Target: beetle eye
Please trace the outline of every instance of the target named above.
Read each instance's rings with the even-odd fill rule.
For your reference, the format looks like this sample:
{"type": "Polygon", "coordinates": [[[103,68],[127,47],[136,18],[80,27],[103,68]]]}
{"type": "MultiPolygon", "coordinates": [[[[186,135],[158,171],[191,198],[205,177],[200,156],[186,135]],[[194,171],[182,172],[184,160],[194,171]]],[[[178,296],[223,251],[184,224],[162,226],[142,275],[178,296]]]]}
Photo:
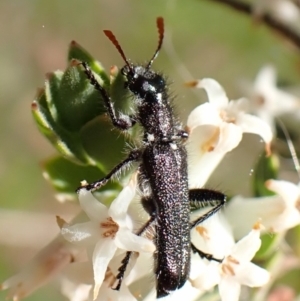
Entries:
{"type": "Polygon", "coordinates": [[[126,76],[128,72],[127,72],[126,68],[127,69],[126,67],[128,66],[124,66],[121,70],[121,74],[125,76],[126,76]]]}
{"type": "Polygon", "coordinates": [[[154,80],[154,84],[156,88],[157,93],[158,92],[162,92],[165,88],[166,85],[164,80],[161,76],[157,76],[154,80]]]}

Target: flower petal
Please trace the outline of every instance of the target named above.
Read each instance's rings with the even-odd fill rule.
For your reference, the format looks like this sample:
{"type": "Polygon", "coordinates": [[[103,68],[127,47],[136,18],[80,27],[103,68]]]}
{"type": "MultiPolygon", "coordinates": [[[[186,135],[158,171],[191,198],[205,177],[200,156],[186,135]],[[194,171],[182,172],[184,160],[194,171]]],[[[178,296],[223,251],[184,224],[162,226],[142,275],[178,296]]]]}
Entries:
{"type": "Polygon", "coordinates": [[[187,122],[187,125],[190,131],[192,131],[197,127],[203,125],[209,124],[210,125],[214,125],[218,126],[222,121],[219,112],[212,104],[208,103],[205,103],[197,107],[189,114],[187,122]]]}
{"type": "Polygon", "coordinates": [[[204,259],[199,258],[198,254],[196,255],[193,254],[192,257],[190,281],[193,287],[206,291],[211,289],[217,284],[220,282],[220,276],[218,266],[219,264],[215,262],[209,262],[202,260],[204,259]],[[195,277],[196,272],[197,276],[195,277]]]}
{"type": "Polygon", "coordinates": [[[198,157],[190,155],[188,167],[189,169],[188,175],[189,173],[189,187],[194,188],[199,187],[203,187],[212,173],[219,164],[224,157],[226,153],[225,153],[213,151],[211,152],[205,152],[201,154],[200,153],[198,157]]]}
{"type": "MultiPolygon", "coordinates": [[[[229,203],[224,210],[224,213],[227,219],[234,227],[233,229],[235,238],[240,238],[245,236],[252,228],[255,223],[260,219],[267,231],[278,232],[282,231],[287,228],[290,222],[295,223],[295,218],[294,214],[291,214],[291,211],[297,212],[296,217],[297,219],[298,213],[295,208],[288,208],[281,196],[275,195],[274,196],[257,198],[246,198],[239,196],[234,197],[229,203]],[[247,212],[247,215],[239,214],[242,212],[247,212]]],[[[298,224],[300,221],[298,217],[298,224]]]]}
{"type": "Polygon", "coordinates": [[[234,124],[230,123],[223,123],[220,127],[220,132],[219,141],[217,145],[216,146],[216,151],[224,153],[226,153],[236,148],[242,139],[242,129],[234,124]]]}
{"type": "Polygon", "coordinates": [[[117,197],[112,203],[109,209],[108,213],[117,224],[121,227],[126,226],[126,218],[128,207],[130,203],[134,197],[136,192],[136,188],[137,184],[136,175],[134,175],[131,179],[128,185],[124,187],[117,197]]]}
{"type": "Polygon", "coordinates": [[[267,110],[270,115],[275,116],[299,108],[299,99],[293,95],[281,90],[276,87],[276,81],[277,77],[276,75],[276,71],[274,67],[269,65],[262,68],[258,74],[254,83],[254,92],[260,96],[263,97],[264,101],[265,112],[267,110]]]}
{"type": "Polygon", "coordinates": [[[237,242],[234,246],[231,253],[231,256],[235,258],[239,261],[250,261],[254,256],[259,249],[261,245],[260,232],[261,231],[257,229],[253,229],[250,233],[237,242]]]}
{"type": "Polygon", "coordinates": [[[154,252],[155,250],[155,246],[152,241],[143,237],[133,234],[132,232],[125,228],[121,228],[117,233],[114,240],[116,245],[120,248],[125,250],[137,252],[154,252]]]}
{"type": "Polygon", "coordinates": [[[114,255],[117,248],[113,240],[109,239],[107,239],[103,242],[98,242],[95,247],[93,255],[93,263],[94,279],[95,283],[94,290],[94,300],[97,298],[99,290],[103,282],[107,267],[110,261],[114,255]]]}
{"type": "Polygon", "coordinates": [[[64,274],[63,272],[64,278],[62,279],[66,279],[74,284],[78,284],[82,283],[89,284],[93,284],[94,279],[93,274],[93,268],[91,262],[88,257],[86,253],[83,258],[78,258],[78,262],[74,262],[70,265],[68,265],[64,270],[64,274]],[[85,261],[80,261],[83,260],[85,261]]]}
{"type": "Polygon", "coordinates": [[[217,108],[221,109],[227,106],[229,101],[227,96],[223,88],[216,80],[209,78],[205,78],[201,80],[197,86],[197,87],[205,89],[208,96],[209,102],[215,106],[217,108]]]}
{"type": "Polygon", "coordinates": [[[263,92],[271,88],[271,89],[275,87],[276,85],[276,80],[277,76],[276,75],[276,71],[274,67],[270,65],[267,65],[260,70],[256,77],[254,84],[254,90],[258,92],[263,92]]]}
{"type": "MultiPolygon", "coordinates": [[[[202,251],[212,254],[215,258],[222,259],[226,256],[229,255],[235,243],[232,233],[231,228],[227,221],[221,213],[219,213],[211,217],[201,224],[194,228],[191,232],[192,241],[197,248],[202,251]],[[221,244],[222,248],[219,248],[221,244]]],[[[203,210],[201,210],[199,215],[202,215],[203,210]]]]}
{"type": "Polygon", "coordinates": [[[240,284],[245,285],[251,287],[260,287],[266,284],[270,279],[270,275],[268,271],[250,262],[245,262],[240,265],[240,266],[241,267],[236,269],[236,277],[237,277],[240,284]]]}
{"type": "Polygon", "coordinates": [[[284,211],[281,215],[276,218],[272,224],[271,229],[274,232],[279,233],[294,227],[300,224],[300,213],[297,208],[293,208],[295,209],[288,209],[284,211]]]}
{"type": "Polygon", "coordinates": [[[243,132],[256,134],[262,137],[263,140],[268,144],[270,143],[273,137],[272,131],[270,126],[264,121],[259,118],[259,117],[248,114],[239,114],[237,119],[236,124],[241,127],[243,132]]]}
{"type": "Polygon", "coordinates": [[[290,182],[286,181],[272,180],[268,180],[266,183],[266,187],[271,190],[273,191],[282,197],[287,207],[291,208],[295,208],[295,206],[300,194],[300,190],[298,186],[290,182]]]}
{"type": "Polygon", "coordinates": [[[108,214],[108,210],[107,207],[97,200],[93,195],[91,191],[89,191],[85,188],[81,188],[78,193],[78,196],[81,207],[85,212],[88,216],[91,221],[101,221],[107,218],[108,214]]]}
{"type": "Polygon", "coordinates": [[[95,242],[95,241],[99,236],[99,234],[95,226],[92,222],[84,222],[86,223],[81,223],[69,226],[63,226],[61,230],[61,234],[62,234],[64,238],[70,242],[75,243],[81,242],[86,243],[86,242],[91,243],[95,242]]]}
{"type": "Polygon", "coordinates": [[[224,158],[225,154],[230,151],[238,145],[242,138],[242,132],[240,128],[230,123],[222,123],[219,128],[209,125],[199,126],[192,131],[187,148],[189,156],[188,155],[189,163],[188,161],[189,173],[189,184],[191,188],[202,187],[223,158],[224,158]]]}
{"type": "Polygon", "coordinates": [[[205,125],[196,128],[191,134],[189,141],[187,145],[188,157],[189,179],[189,183],[190,187],[202,187],[216,167],[223,158],[226,153],[218,152],[214,151],[215,146],[218,142],[219,136],[219,129],[214,126],[209,125],[205,125]]]}
{"type": "Polygon", "coordinates": [[[69,265],[79,252],[79,250],[65,240],[60,236],[59,236],[37,254],[26,266],[21,272],[4,281],[0,286],[0,290],[10,289],[7,298],[7,299],[20,300],[31,294],[34,291],[58,275],[62,270],[64,268],[69,265]]]}
{"type": "MultiPolygon", "coordinates": [[[[146,276],[149,275],[149,271],[152,269],[153,265],[153,254],[144,252],[140,253],[133,253],[131,257],[131,261],[128,273],[125,280],[126,285],[129,285],[136,281],[137,281],[146,276]]],[[[152,286],[148,283],[144,284],[149,288],[152,286]]],[[[123,259],[124,255],[122,255],[123,259]]],[[[119,268],[119,264],[118,267],[116,268],[119,268]]]]}
{"type": "Polygon", "coordinates": [[[219,284],[219,291],[221,298],[222,301],[238,301],[239,299],[241,289],[241,285],[237,282],[231,277],[225,277],[227,278],[223,278],[219,284]]]}
{"type": "Polygon", "coordinates": [[[81,283],[82,284],[74,283],[66,278],[62,278],[61,288],[62,294],[67,297],[70,301],[84,301],[88,300],[89,294],[92,287],[92,285],[81,283]]]}

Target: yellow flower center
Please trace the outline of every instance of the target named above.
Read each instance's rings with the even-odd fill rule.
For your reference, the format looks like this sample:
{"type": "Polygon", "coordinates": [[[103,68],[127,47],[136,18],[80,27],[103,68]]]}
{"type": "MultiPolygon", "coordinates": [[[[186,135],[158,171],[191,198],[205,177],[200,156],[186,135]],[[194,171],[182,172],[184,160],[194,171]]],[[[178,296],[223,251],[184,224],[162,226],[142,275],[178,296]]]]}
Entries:
{"type": "Polygon", "coordinates": [[[201,145],[201,152],[211,152],[215,149],[215,145],[217,144],[220,134],[220,129],[217,127],[210,138],[201,145]]]}
{"type": "Polygon", "coordinates": [[[220,111],[220,116],[223,121],[229,123],[231,123],[235,124],[236,122],[236,118],[234,116],[230,116],[227,111],[223,110],[220,111]]]}
{"type": "Polygon", "coordinates": [[[209,240],[210,238],[208,234],[208,232],[206,228],[202,226],[198,226],[197,225],[196,230],[204,239],[209,240]]]}
{"type": "Polygon", "coordinates": [[[235,258],[230,255],[224,260],[225,261],[221,264],[221,268],[222,272],[224,275],[233,276],[235,275],[235,269],[234,265],[238,265],[239,263],[239,261],[235,259],[235,258]]]}
{"type": "Polygon", "coordinates": [[[119,225],[110,217],[105,220],[104,222],[100,223],[100,226],[103,230],[103,236],[104,238],[108,238],[109,237],[114,238],[119,229],[119,225]]]}

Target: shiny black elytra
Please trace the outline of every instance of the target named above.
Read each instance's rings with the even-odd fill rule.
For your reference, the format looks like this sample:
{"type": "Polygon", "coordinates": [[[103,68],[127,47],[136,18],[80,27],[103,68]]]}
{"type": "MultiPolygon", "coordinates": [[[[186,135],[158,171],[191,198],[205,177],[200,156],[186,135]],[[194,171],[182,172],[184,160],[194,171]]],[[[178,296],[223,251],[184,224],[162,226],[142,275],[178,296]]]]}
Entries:
{"type": "MultiPolygon", "coordinates": [[[[139,162],[138,173],[138,182],[142,195],[142,203],[144,208],[150,215],[149,221],[135,234],[143,235],[149,227],[155,227],[155,235],[154,240],[157,250],[155,254],[155,266],[157,297],[162,297],[183,286],[189,276],[191,251],[197,253],[202,257],[211,260],[221,261],[199,250],[190,242],[190,229],[199,224],[218,211],[225,204],[225,197],[221,192],[205,189],[195,189],[189,190],[188,186],[187,163],[187,155],[184,144],[188,137],[188,133],[184,130],[175,115],[168,92],[168,86],[163,75],[150,69],[161,48],[164,35],[164,25],[163,18],[159,17],[156,22],[159,34],[159,41],[158,46],[152,58],[145,66],[135,65],[129,62],[117,40],[111,31],[105,30],[105,34],[116,47],[126,64],[121,70],[126,80],[124,89],[128,89],[133,95],[133,105],[135,109],[135,114],[129,116],[116,113],[112,104],[112,100],[109,94],[99,83],[86,62],[82,62],[87,77],[92,85],[100,92],[109,116],[114,126],[120,130],[126,131],[138,123],[144,128],[142,148],[131,150],[126,159],[119,164],[105,177],[85,186],[85,188],[92,191],[104,185],[117,173],[133,162],[139,162]],[[192,223],[190,223],[190,207],[199,208],[207,205],[214,206],[210,211],[192,223]]],[[[127,252],[123,260],[117,276],[117,284],[114,289],[119,290],[132,252],[127,252]]]]}

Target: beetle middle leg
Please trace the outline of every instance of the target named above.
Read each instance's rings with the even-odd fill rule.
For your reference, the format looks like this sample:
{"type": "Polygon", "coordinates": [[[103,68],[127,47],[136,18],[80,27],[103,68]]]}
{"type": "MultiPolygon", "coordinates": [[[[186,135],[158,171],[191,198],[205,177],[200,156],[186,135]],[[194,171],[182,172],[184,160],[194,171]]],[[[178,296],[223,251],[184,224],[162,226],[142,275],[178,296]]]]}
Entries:
{"type": "MultiPolygon", "coordinates": [[[[215,206],[211,210],[206,213],[198,218],[190,224],[191,229],[192,229],[203,222],[216,213],[225,205],[226,201],[226,196],[222,193],[214,190],[206,189],[190,189],[189,192],[190,205],[192,209],[198,209],[203,208],[209,206],[215,206]]],[[[212,254],[206,253],[200,250],[191,242],[191,250],[196,253],[202,258],[206,258],[208,260],[214,260],[212,261],[222,262],[222,259],[214,258],[212,254]]]]}
{"type": "MultiPolygon", "coordinates": [[[[144,234],[147,230],[152,228],[155,222],[156,217],[155,212],[156,211],[152,211],[152,205],[148,206],[151,202],[151,198],[149,197],[143,197],[142,199],[142,203],[145,210],[150,214],[150,219],[135,233],[140,236],[144,234]]],[[[120,290],[121,285],[127,268],[131,257],[133,252],[131,251],[127,251],[121,263],[122,263],[118,270],[118,275],[117,273],[116,279],[117,283],[115,287],[112,288],[115,290],[120,290]]]]}

